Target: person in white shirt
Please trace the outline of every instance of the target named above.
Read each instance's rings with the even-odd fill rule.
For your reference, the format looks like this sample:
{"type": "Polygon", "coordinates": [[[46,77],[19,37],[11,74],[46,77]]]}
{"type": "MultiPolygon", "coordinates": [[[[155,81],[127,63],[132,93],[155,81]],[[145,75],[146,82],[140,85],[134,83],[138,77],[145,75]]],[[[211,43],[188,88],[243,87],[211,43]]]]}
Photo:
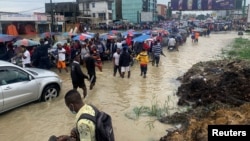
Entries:
{"type": "Polygon", "coordinates": [[[25,46],[21,46],[23,51],[22,56],[22,67],[25,67],[23,68],[28,67],[32,67],[31,64],[31,58],[30,53],[26,48],[25,46]]]}
{"type": "Polygon", "coordinates": [[[173,47],[174,49],[175,47],[178,52],[178,47],[176,45],[176,41],[174,37],[172,36],[171,36],[168,42],[168,48],[173,47]]]}
{"type": "Polygon", "coordinates": [[[90,53],[90,51],[86,44],[83,44],[81,48],[81,58],[82,64],[84,64],[86,56],[90,53]]]}
{"type": "Polygon", "coordinates": [[[58,44],[57,45],[58,49],[57,53],[58,51],[58,55],[57,58],[58,56],[57,61],[57,67],[60,73],[61,73],[61,69],[65,69],[66,72],[68,72],[68,68],[67,70],[65,59],[66,61],[66,51],[62,46],[60,43],[58,44]]]}
{"type": "Polygon", "coordinates": [[[120,53],[121,52],[120,48],[117,48],[116,52],[113,54],[113,61],[114,71],[113,69],[114,73],[113,71],[113,76],[116,76],[117,71],[117,69],[121,77],[121,69],[119,65],[120,53]]]}
{"type": "Polygon", "coordinates": [[[119,48],[121,51],[122,47],[122,43],[119,39],[116,44],[117,48],[119,48]]]}

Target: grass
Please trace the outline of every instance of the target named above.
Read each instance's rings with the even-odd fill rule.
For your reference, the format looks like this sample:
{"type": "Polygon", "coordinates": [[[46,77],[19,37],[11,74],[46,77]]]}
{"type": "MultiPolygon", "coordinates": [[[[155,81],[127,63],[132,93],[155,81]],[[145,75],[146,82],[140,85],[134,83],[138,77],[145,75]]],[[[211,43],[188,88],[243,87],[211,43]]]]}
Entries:
{"type": "Polygon", "coordinates": [[[156,96],[153,96],[151,100],[151,104],[148,106],[137,106],[133,108],[133,112],[130,114],[127,113],[124,115],[130,119],[137,120],[140,118],[138,117],[144,116],[155,117],[151,120],[146,122],[146,126],[150,127],[148,128],[150,129],[154,128],[154,122],[162,118],[163,117],[171,114],[171,111],[177,111],[184,110],[173,106],[177,105],[173,103],[176,103],[170,98],[172,97],[168,96],[166,101],[162,104],[158,101],[156,96]]]}
{"type": "Polygon", "coordinates": [[[239,37],[241,38],[236,38],[233,42],[229,50],[223,50],[222,53],[226,55],[226,58],[228,58],[243,59],[250,60],[250,40],[245,38],[239,37]]]}

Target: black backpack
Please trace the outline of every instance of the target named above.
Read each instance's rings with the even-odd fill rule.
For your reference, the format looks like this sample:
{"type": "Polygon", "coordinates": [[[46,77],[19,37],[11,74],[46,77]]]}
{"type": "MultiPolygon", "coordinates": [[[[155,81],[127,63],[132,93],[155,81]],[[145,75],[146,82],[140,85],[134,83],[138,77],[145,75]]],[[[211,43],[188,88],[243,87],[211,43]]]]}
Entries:
{"type": "Polygon", "coordinates": [[[79,117],[78,122],[81,119],[87,119],[92,121],[95,125],[95,135],[96,141],[115,141],[113,128],[112,125],[112,119],[110,115],[102,111],[99,111],[95,106],[91,105],[90,106],[94,109],[95,113],[95,116],[93,116],[89,114],[84,113],[79,117]]]}

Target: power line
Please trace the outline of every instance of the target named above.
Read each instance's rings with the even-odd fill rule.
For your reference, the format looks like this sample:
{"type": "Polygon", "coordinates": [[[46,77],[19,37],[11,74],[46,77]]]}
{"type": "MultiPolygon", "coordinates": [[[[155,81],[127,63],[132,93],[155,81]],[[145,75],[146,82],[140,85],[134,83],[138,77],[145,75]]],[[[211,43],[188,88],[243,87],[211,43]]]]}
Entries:
{"type": "Polygon", "coordinates": [[[32,9],[28,10],[16,12],[19,13],[23,13],[32,11],[42,9],[46,7],[41,7],[39,8],[32,9]]]}

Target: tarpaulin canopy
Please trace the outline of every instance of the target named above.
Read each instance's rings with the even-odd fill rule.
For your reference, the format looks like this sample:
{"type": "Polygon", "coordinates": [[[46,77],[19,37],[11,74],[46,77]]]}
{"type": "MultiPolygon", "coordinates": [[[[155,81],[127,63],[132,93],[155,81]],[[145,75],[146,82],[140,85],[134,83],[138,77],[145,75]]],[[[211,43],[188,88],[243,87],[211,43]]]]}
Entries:
{"type": "Polygon", "coordinates": [[[134,42],[143,42],[148,39],[152,37],[149,35],[142,35],[133,39],[134,42]]]}

